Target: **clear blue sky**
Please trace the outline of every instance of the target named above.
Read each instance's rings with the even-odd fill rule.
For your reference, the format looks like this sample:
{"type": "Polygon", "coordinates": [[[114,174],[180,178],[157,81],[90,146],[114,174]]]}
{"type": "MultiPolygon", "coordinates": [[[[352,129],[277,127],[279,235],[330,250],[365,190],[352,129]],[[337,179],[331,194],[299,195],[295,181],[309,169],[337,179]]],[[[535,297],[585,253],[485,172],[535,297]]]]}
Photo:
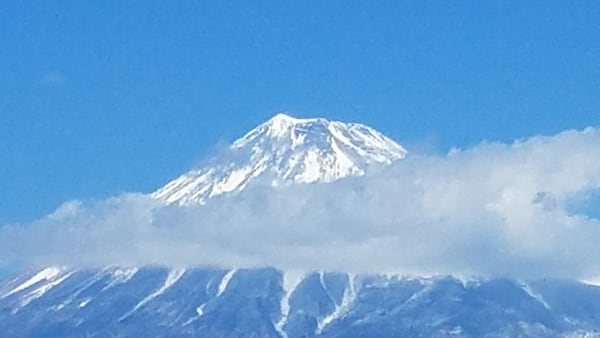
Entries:
{"type": "Polygon", "coordinates": [[[150,191],[195,164],[219,142],[230,141],[278,111],[287,110],[300,117],[318,115],[336,119],[358,121],[373,126],[406,145],[434,143],[442,151],[452,146],[468,147],[485,139],[506,141],[537,134],[552,134],[564,129],[600,125],[600,2],[592,1],[220,1],[4,1],[0,10],[0,223],[26,221],[41,217],[66,199],[99,199],[125,191],[150,191]]]}

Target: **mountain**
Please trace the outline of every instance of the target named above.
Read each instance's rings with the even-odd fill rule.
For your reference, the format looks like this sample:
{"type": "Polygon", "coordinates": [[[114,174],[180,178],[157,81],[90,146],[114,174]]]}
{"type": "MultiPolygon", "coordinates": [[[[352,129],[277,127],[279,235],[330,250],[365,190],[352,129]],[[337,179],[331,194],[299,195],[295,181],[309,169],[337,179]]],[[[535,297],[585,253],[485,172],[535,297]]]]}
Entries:
{"type": "Polygon", "coordinates": [[[301,183],[331,182],[348,176],[364,174],[370,165],[389,164],[404,157],[407,152],[402,146],[375,130],[362,124],[331,121],[322,118],[302,119],[293,118],[285,114],[278,114],[235,141],[222,155],[210,161],[211,165],[195,169],[184,174],[154,192],[152,196],[167,203],[184,205],[204,202],[209,198],[242,190],[252,181],[257,179],[268,180],[273,186],[292,182],[301,183]]]}
{"type": "Polygon", "coordinates": [[[303,337],[598,337],[600,326],[600,288],[582,283],[556,280],[518,281],[503,279],[479,280],[461,280],[451,277],[418,278],[384,275],[354,275],[316,271],[302,274],[279,271],[271,268],[222,270],[218,269],[169,269],[156,267],[124,268],[113,267],[104,269],[76,270],[49,268],[24,273],[0,283],[0,337],[303,337]]]}
{"type": "MultiPolygon", "coordinates": [[[[449,276],[356,275],[340,272],[308,271],[282,271],[274,268],[222,269],[211,267],[170,268],[154,266],[128,267],[112,266],[98,269],[78,269],[51,267],[18,272],[0,281],[0,337],[371,337],[600,337],[600,287],[572,281],[550,279],[521,281],[500,278],[467,280],[449,276]]],[[[234,142],[227,151],[201,167],[188,172],[154,192],[152,196],[169,204],[185,205],[205,202],[210,198],[238,192],[257,179],[275,186],[287,184],[327,183],[353,175],[362,175],[373,165],[386,165],[403,158],[407,150],[380,133],[364,125],[316,119],[296,119],[280,113],[234,142]]]]}

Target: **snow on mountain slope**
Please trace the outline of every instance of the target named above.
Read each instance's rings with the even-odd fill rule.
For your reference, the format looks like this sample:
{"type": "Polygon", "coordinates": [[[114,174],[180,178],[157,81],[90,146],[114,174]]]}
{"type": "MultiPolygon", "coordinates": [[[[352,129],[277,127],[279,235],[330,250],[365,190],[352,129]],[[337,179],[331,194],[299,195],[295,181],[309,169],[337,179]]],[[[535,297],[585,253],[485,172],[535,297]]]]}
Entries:
{"type": "Polygon", "coordinates": [[[54,268],[26,272],[14,279],[0,280],[0,290],[13,290],[0,299],[0,337],[250,337],[332,337],[598,337],[600,330],[600,288],[572,281],[547,279],[524,281],[504,279],[477,279],[466,281],[447,276],[421,278],[392,275],[356,275],[319,271],[290,273],[269,268],[228,270],[204,268],[177,269],[156,267],[142,267],[135,270],[123,269],[131,277],[125,280],[112,269],[67,270],[54,268]],[[31,293],[52,282],[53,288],[30,300],[31,293]]]}
{"type": "Polygon", "coordinates": [[[215,159],[215,165],[192,170],[175,179],[153,193],[153,197],[169,203],[182,205],[205,202],[207,198],[241,190],[252,180],[259,177],[266,177],[275,185],[291,182],[307,183],[328,182],[354,175],[363,175],[370,164],[389,164],[404,157],[407,152],[403,147],[372,128],[360,124],[331,121],[321,118],[299,119],[283,114],[278,114],[249,132],[229,146],[230,156],[215,159]]]}

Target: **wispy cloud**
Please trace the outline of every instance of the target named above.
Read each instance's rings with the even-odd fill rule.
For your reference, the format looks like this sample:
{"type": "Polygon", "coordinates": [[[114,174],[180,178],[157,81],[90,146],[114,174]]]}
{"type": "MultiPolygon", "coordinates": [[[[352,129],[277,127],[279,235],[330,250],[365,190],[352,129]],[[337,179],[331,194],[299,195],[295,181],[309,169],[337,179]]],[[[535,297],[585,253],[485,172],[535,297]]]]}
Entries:
{"type": "Polygon", "coordinates": [[[61,87],[67,84],[67,78],[65,74],[59,71],[50,71],[45,73],[39,78],[38,83],[43,86],[54,87],[61,87]]]}
{"type": "Polygon", "coordinates": [[[556,277],[591,278],[600,274],[600,221],[572,207],[600,189],[600,134],[597,129],[589,128],[582,131],[569,130],[550,137],[535,137],[510,144],[485,143],[471,149],[455,150],[444,156],[411,156],[388,168],[380,168],[364,177],[347,179],[330,184],[304,185],[275,189],[259,182],[238,195],[216,199],[203,206],[186,207],[164,206],[144,195],[128,194],[89,205],[73,202],[66,203],[50,215],[34,223],[4,228],[0,233],[0,253],[16,264],[60,264],[88,266],[114,264],[133,265],[144,264],[246,266],[272,265],[286,269],[321,269],[360,272],[396,272],[406,274],[455,273],[465,275],[551,276],[556,277]]]}

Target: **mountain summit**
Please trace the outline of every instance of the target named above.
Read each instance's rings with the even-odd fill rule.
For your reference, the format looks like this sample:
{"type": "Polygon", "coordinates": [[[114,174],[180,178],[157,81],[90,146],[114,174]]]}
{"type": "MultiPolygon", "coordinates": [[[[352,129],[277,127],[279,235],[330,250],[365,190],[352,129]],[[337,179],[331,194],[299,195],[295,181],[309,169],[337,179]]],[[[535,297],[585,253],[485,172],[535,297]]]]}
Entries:
{"type": "Polygon", "coordinates": [[[374,129],[361,124],[332,121],[322,118],[298,119],[283,113],[279,113],[234,142],[225,155],[214,159],[214,165],[194,169],[182,175],[154,192],[152,196],[167,203],[184,205],[205,202],[207,198],[241,190],[251,181],[259,177],[266,177],[274,186],[288,182],[309,183],[334,181],[345,177],[364,174],[371,164],[389,164],[404,157],[407,152],[403,147],[374,129]]]}

